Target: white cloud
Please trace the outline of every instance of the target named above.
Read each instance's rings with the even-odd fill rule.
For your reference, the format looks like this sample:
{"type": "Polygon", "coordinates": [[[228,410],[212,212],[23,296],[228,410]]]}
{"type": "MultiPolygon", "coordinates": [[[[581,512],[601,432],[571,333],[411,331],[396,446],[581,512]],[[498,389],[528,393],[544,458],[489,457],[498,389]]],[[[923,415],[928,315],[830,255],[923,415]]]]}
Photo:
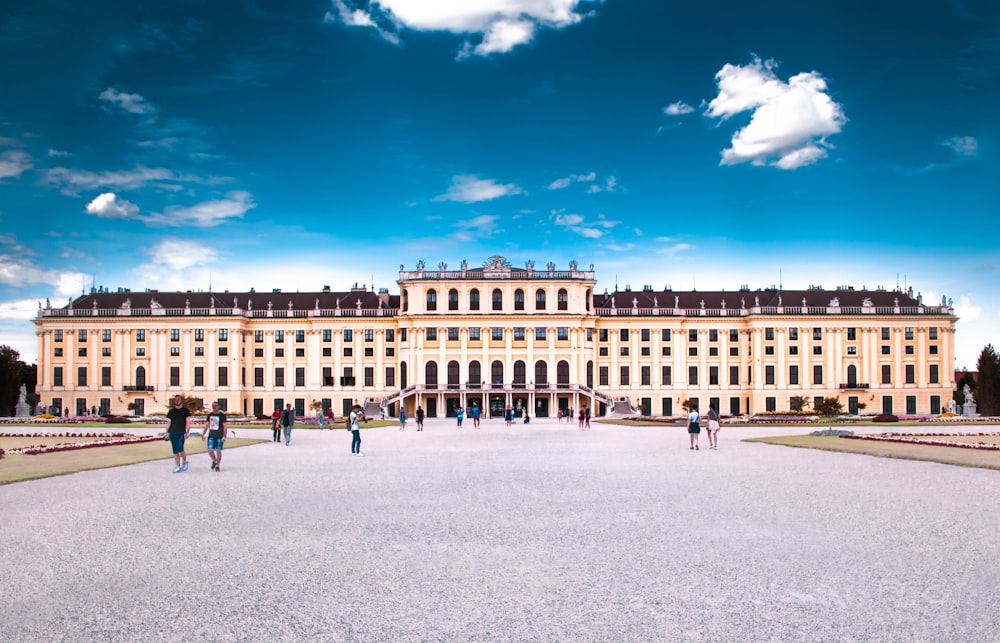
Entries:
{"type": "Polygon", "coordinates": [[[194,241],[171,237],[167,237],[146,251],[151,259],[146,266],[158,266],[173,271],[181,271],[192,267],[214,263],[218,256],[218,252],[214,246],[194,241]]]}
{"type": "Polygon", "coordinates": [[[8,254],[0,254],[0,284],[21,287],[43,284],[56,287],[56,292],[61,295],[67,295],[77,293],[86,282],[86,276],[81,273],[40,268],[35,262],[24,256],[16,256],[8,254]]]}
{"type": "Polygon", "coordinates": [[[495,199],[500,197],[524,193],[516,184],[498,184],[492,179],[480,179],[474,175],[460,175],[453,178],[452,185],[445,194],[436,196],[433,200],[437,202],[446,201],[452,201],[466,203],[471,203],[495,199]]]}
{"type": "Polygon", "coordinates": [[[571,182],[571,178],[561,178],[554,181],[548,186],[548,190],[554,190],[563,189],[569,186],[571,182]]]}
{"type": "Polygon", "coordinates": [[[61,158],[71,156],[71,152],[61,150],[53,149],[48,149],[48,156],[51,158],[61,158]]]}
{"type": "Polygon", "coordinates": [[[424,0],[352,0],[349,5],[345,0],[331,0],[336,14],[327,12],[324,22],[339,22],[347,26],[375,28],[387,41],[399,43],[398,33],[404,29],[419,31],[439,31],[480,36],[478,44],[468,39],[457,54],[460,59],[471,55],[486,56],[496,53],[507,53],[517,46],[531,42],[540,28],[560,29],[577,23],[594,12],[580,12],[580,6],[596,4],[600,0],[438,0],[431,2],[424,0]]]}
{"type": "Polygon", "coordinates": [[[242,218],[246,212],[256,206],[250,193],[245,191],[233,191],[228,193],[224,199],[208,200],[191,206],[183,207],[178,206],[167,208],[163,213],[150,215],[148,219],[151,223],[179,227],[185,226],[206,227],[216,226],[235,218],[242,218]]]}
{"type": "Polygon", "coordinates": [[[982,307],[973,303],[971,295],[961,295],[953,305],[956,314],[960,319],[959,323],[964,322],[975,322],[982,316],[982,307]]]}
{"type": "Polygon", "coordinates": [[[103,218],[131,218],[136,216],[139,210],[138,206],[126,200],[118,198],[113,192],[103,193],[94,198],[86,207],[86,213],[103,218]]]}
{"type": "Polygon", "coordinates": [[[33,160],[31,156],[22,150],[8,150],[0,154],[0,179],[9,178],[17,178],[24,172],[33,167],[33,160]]]}
{"type": "Polygon", "coordinates": [[[665,114],[674,116],[688,114],[694,111],[695,108],[682,101],[678,101],[669,105],[663,109],[665,114]]]}
{"type": "MultiPolygon", "coordinates": [[[[589,174],[573,174],[556,180],[549,184],[548,189],[553,190],[563,189],[574,183],[592,183],[597,179],[596,172],[591,171],[589,174]]],[[[606,181],[604,186],[596,185],[589,185],[586,192],[591,193],[595,193],[605,191],[613,191],[617,184],[617,180],[614,176],[610,176],[606,181]]]]}
{"type": "Polygon", "coordinates": [[[39,303],[39,299],[26,299],[23,300],[0,302],[0,319],[19,320],[30,320],[35,318],[37,314],[39,303]]]}
{"type": "Polygon", "coordinates": [[[155,113],[156,111],[155,107],[149,103],[140,95],[121,92],[113,88],[107,88],[99,94],[99,98],[127,112],[139,115],[155,113]]]}
{"type": "Polygon", "coordinates": [[[959,156],[968,157],[975,157],[978,152],[978,142],[976,138],[969,136],[957,136],[941,142],[942,145],[951,149],[959,156]]]}
{"type": "Polygon", "coordinates": [[[747,67],[727,64],[715,75],[720,93],[708,104],[707,116],[723,120],[745,111],[752,111],[750,123],[733,135],[731,147],[723,151],[720,166],[748,162],[754,165],[770,165],[785,169],[793,169],[814,163],[828,154],[826,137],[840,132],[846,120],[841,105],[833,101],[827,93],[827,82],[816,72],[801,73],[791,77],[787,82],[780,80],[773,71],[777,63],[756,58],[747,67]]]}
{"type": "Polygon", "coordinates": [[[456,222],[455,227],[459,229],[454,236],[461,241],[472,241],[479,238],[487,238],[491,237],[495,234],[498,217],[494,215],[479,215],[469,220],[456,222]]]}
{"type": "Polygon", "coordinates": [[[555,222],[557,225],[570,226],[576,226],[580,224],[584,221],[584,217],[577,214],[560,214],[562,213],[556,215],[555,222]]]}
{"type": "Polygon", "coordinates": [[[604,236],[608,230],[620,224],[620,222],[606,219],[604,215],[600,215],[596,221],[591,222],[587,222],[583,215],[572,213],[565,213],[561,211],[553,211],[553,221],[556,225],[565,227],[568,230],[589,239],[595,239],[604,236]]]}
{"type": "Polygon", "coordinates": [[[151,185],[164,189],[175,191],[182,189],[179,184],[191,184],[216,185],[232,182],[232,177],[202,177],[191,175],[178,175],[166,168],[152,168],[139,165],[134,170],[109,171],[98,173],[85,170],[77,170],[64,167],[56,167],[46,171],[46,181],[50,186],[59,188],[66,195],[78,195],[80,191],[107,188],[121,191],[138,189],[151,185]]]}

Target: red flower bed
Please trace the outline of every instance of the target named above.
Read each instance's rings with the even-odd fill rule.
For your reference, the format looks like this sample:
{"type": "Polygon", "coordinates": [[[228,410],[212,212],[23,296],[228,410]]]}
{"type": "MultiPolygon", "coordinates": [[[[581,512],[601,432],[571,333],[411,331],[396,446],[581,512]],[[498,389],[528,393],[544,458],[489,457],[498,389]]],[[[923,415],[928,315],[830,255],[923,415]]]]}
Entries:
{"type": "Polygon", "coordinates": [[[56,452],[69,451],[120,445],[158,441],[162,441],[163,437],[145,437],[129,436],[125,438],[100,440],[95,442],[69,443],[60,443],[52,445],[33,445],[17,449],[11,449],[8,453],[14,454],[33,455],[56,452]]]}
{"type": "Polygon", "coordinates": [[[938,446],[984,450],[1000,451],[1000,444],[985,442],[965,442],[950,440],[922,439],[926,438],[964,436],[991,437],[1000,436],[1000,433],[933,433],[917,434],[886,433],[877,435],[844,435],[839,437],[846,439],[852,439],[938,446]]]}

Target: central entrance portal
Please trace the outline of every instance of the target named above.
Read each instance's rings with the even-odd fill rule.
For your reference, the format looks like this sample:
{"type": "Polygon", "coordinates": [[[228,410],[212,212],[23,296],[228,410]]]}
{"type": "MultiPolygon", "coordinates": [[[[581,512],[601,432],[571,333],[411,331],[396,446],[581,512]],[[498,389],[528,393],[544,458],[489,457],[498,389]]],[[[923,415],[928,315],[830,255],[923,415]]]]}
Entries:
{"type": "Polygon", "coordinates": [[[490,395],[489,400],[491,417],[496,417],[503,418],[505,407],[505,395],[490,395]]]}

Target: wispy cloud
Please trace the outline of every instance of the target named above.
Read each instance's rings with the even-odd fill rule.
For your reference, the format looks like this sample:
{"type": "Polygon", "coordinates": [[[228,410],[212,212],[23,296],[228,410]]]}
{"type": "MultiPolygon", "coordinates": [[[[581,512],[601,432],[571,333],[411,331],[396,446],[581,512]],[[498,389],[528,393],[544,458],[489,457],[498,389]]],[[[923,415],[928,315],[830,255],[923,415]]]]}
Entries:
{"type": "Polygon", "coordinates": [[[615,176],[610,176],[601,184],[596,183],[597,177],[596,172],[592,172],[585,174],[572,174],[566,177],[560,178],[553,181],[548,185],[548,190],[557,190],[564,189],[575,183],[588,183],[585,193],[613,192],[617,186],[617,180],[615,176]]]}
{"type": "Polygon", "coordinates": [[[86,213],[102,218],[136,220],[148,225],[168,227],[212,227],[244,216],[247,211],[255,207],[251,194],[244,191],[231,191],[224,198],[204,201],[191,206],[171,206],[161,213],[141,213],[138,206],[111,193],[102,193],[86,206],[86,213]]]}
{"type": "Polygon", "coordinates": [[[457,230],[454,237],[462,241],[472,241],[476,239],[491,238],[497,233],[497,227],[498,217],[494,215],[480,215],[471,219],[457,222],[455,226],[457,230]]]}
{"type": "Polygon", "coordinates": [[[0,283],[20,288],[42,284],[55,287],[57,294],[68,295],[78,292],[85,281],[85,277],[82,273],[52,269],[44,269],[31,259],[22,255],[14,255],[0,252],[0,283]]]}
{"type": "Polygon", "coordinates": [[[941,142],[940,144],[954,151],[956,155],[963,157],[975,157],[978,153],[978,142],[976,138],[969,136],[956,136],[941,142]]]}
{"type": "Polygon", "coordinates": [[[744,66],[727,64],[715,75],[720,93],[709,103],[706,115],[723,120],[745,111],[752,111],[750,124],[734,133],[730,148],[723,151],[720,166],[748,162],[754,165],[769,165],[785,169],[793,169],[814,163],[827,155],[827,137],[840,132],[846,120],[841,105],[833,101],[827,93],[827,82],[815,71],[794,75],[786,82],[778,78],[774,72],[776,62],[755,58],[751,64],[744,66]]]}
{"type": "Polygon", "coordinates": [[[107,88],[98,95],[100,99],[117,108],[132,114],[141,115],[152,114],[156,112],[156,108],[148,102],[140,95],[120,91],[114,88],[107,88]]]}
{"type": "Polygon", "coordinates": [[[138,189],[153,185],[171,191],[181,190],[183,184],[218,185],[233,182],[232,177],[202,177],[194,175],[181,175],[163,167],[153,168],[140,165],[131,170],[97,172],[59,167],[52,168],[45,173],[45,180],[50,186],[58,188],[66,195],[78,195],[81,191],[108,188],[121,191],[138,189]]]}
{"type": "Polygon", "coordinates": [[[562,210],[554,210],[552,213],[552,219],[555,225],[563,227],[572,232],[589,239],[596,239],[602,237],[612,228],[618,226],[621,222],[609,220],[603,215],[598,215],[598,219],[588,222],[584,216],[576,213],[567,213],[562,210]]]}
{"type": "Polygon", "coordinates": [[[30,155],[22,150],[7,150],[0,154],[0,180],[7,178],[17,178],[26,171],[30,169],[34,166],[33,159],[30,155]]]}
{"type": "Polygon", "coordinates": [[[400,42],[399,33],[406,29],[417,31],[440,31],[473,36],[459,49],[458,58],[506,53],[518,46],[530,43],[540,28],[560,29],[576,24],[594,13],[594,9],[584,10],[587,6],[594,7],[602,0],[467,0],[443,2],[426,2],[404,0],[332,0],[334,12],[327,12],[323,21],[354,27],[373,28],[386,40],[395,44],[400,42]]]}
{"type": "Polygon", "coordinates": [[[688,114],[696,110],[695,108],[682,101],[678,101],[669,105],[663,109],[664,113],[667,115],[675,116],[688,114]]]}
{"type": "Polygon", "coordinates": [[[448,201],[471,203],[489,200],[511,195],[522,194],[523,190],[515,184],[498,184],[494,179],[480,179],[474,175],[460,175],[453,177],[452,185],[445,194],[436,196],[433,200],[437,202],[448,201]]]}

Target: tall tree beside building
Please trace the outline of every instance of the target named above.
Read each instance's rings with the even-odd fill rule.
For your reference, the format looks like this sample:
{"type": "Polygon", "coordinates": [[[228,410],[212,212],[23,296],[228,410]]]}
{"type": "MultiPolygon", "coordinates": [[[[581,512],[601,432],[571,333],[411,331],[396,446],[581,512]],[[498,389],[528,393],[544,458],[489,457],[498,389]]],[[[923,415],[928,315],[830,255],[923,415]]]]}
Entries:
{"type": "Polygon", "coordinates": [[[992,345],[987,345],[982,351],[978,361],[978,384],[976,391],[977,410],[981,415],[992,416],[1000,415],[1000,358],[992,345]]]}
{"type": "MultiPolygon", "coordinates": [[[[0,416],[13,416],[19,396],[19,390],[22,383],[22,367],[26,366],[20,361],[18,351],[4,344],[0,349],[0,416]]],[[[34,384],[28,387],[29,392],[33,392],[34,384]]]]}

